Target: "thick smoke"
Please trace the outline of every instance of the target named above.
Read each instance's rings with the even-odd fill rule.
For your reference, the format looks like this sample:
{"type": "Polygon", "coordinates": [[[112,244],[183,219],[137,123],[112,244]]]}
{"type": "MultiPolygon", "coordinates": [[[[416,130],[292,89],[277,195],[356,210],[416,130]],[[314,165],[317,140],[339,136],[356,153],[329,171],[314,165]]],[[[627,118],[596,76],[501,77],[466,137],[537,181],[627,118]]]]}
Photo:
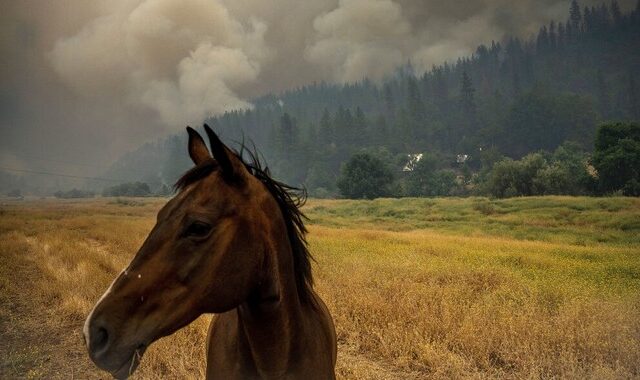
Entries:
{"type": "MultiPolygon", "coordinates": [[[[44,156],[53,150],[66,160],[94,157],[102,161],[111,160],[123,151],[162,134],[226,110],[251,106],[250,98],[271,91],[276,92],[315,81],[354,81],[366,77],[381,79],[399,65],[410,61],[418,71],[473,52],[478,44],[502,39],[506,35],[529,37],[550,20],[565,20],[568,14],[569,0],[487,0],[465,1],[437,0],[278,0],[267,2],[260,0],[117,0],[89,2],[82,0],[61,0],[54,2],[7,2],[0,13],[0,42],[3,56],[10,61],[2,67],[2,111],[0,145],[4,157],[30,150],[44,156]]],[[[623,10],[633,7],[635,0],[620,1],[623,10]]],[[[594,5],[601,0],[583,0],[581,5],[594,5]]]]}
{"type": "Polygon", "coordinates": [[[101,7],[101,15],[90,20],[72,35],[58,38],[50,54],[51,63],[62,80],[84,96],[122,96],[129,104],[148,107],[156,112],[164,123],[171,126],[197,122],[208,116],[230,109],[250,107],[248,97],[269,90],[283,90],[285,85],[303,84],[312,80],[353,81],[366,77],[380,79],[408,60],[422,71],[445,60],[471,53],[478,44],[502,38],[505,33],[528,35],[553,18],[565,18],[568,2],[554,0],[515,2],[504,0],[489,0],[470,2],[456,2],[441,0],[366,0],[314,1],[313,5],[284,0],[266,3],[253,0],[120,0],[101,7]]]}
{"type": "Polygon", "coordinates": [[[129,103],[147,106],[156,111],[166,124],[175,125],[198,122],[208,116],[228,109],[249,107],[248,103],[237,94],[240,88],[257,80],[262,65],[269,56],[264,40],[266,25],[255,18],[247,25],[240,24],[221,2],[202,0],[155,0],[134,2],[125,1],[110,12],[92,20],[73,36],[59,39],[51,52],[51,61],[55,70],[65,82],[85,96],[95,94],[125,97],[129,103]]]}
{"type": "Polygon", "coordinates": [[[336,8],[315,18],[313,26],[316,35],[315,40],[306,49],[305,56],[307,60],[327,69],[331,79],[339,81],[352,81],[362,79],[365,75],[377,79],[381,78],[403,63],[411,38],[411,27],[403,16],[401,6],[391,0],[341,0],[336,8]]]}

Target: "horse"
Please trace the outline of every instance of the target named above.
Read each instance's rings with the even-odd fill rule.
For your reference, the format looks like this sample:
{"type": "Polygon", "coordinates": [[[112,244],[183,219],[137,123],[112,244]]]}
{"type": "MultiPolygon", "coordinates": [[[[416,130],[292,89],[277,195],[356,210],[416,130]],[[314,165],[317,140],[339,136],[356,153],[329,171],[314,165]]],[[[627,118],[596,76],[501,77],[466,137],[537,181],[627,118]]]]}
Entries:
{"type": "Polygon", "coordinates": [[[305,198],[297,196],[296,189],[273,179],[252,152],[250,162],[243,159],[243,149],[239,152],[226,147],[209,126],[204,124],[211,148],[210,153],[201,135],[188,126],[188,153],[194,164],[176,183],[176,195],[160,209],[155,225],[130,263],[116,278],[88,315],[82,331],[90,358],[101,369],[109,372],[115,378],[127,378],[135,371],[147,347],[159,338],[172,334],[205,313],[216,313],[208,331],[206,379],[334,379],[337,349],[334,323],[326,305],[314,291],[311,267],[312,258],[307,247],[304,215],[299,209],[305,198]]]}

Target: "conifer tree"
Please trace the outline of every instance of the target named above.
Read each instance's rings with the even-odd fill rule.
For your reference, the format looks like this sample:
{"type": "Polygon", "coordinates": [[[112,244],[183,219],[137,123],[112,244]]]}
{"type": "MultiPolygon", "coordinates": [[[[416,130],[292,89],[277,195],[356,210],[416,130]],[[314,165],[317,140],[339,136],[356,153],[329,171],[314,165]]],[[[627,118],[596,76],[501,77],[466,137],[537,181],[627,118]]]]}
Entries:
{"type": "Polygon", "coordinates": [[[384,101],[386,114],[388,117],[392,117],[395,113],[395,106],[393,94],[391,87],[389,83],[385,83],[383,90],[384,101]]]}
{"type": "Polygon", "coordinates": [[[355,111],[355,114],[353,120],[353,125],[351,133],[351,138],[352,142],[356,145],[364,145],[367,141],[367,124],[366,117],[362,109],[358,106],[355,111]]]}
{"type": "Polygon", "coordinates": [[[635,120],[640,120],[640,105],[638,93],[637,86],[635,82],[635,77],[633,72],[629,72],[629,87],[628,91],[629,111],[630,116],[635,120]]]}
{"type": "Polygon", "coordinates": [[[475,123],[476,109],[475,99],[474,95],[475,91],[470,77],[466,71],[463,71],[462,77],[461,96],[461,104],[462,110],[467,122],[470,124],[475,123]]]}
{"type": "Polygon", "coordinates": [[[610,108],[609,95],[605,79],[602,70],[598,70],[597,75],[597,85],[598,97],[600,112],[601,116],[606,119],[610,113],[610,108]]]}
{"type": "Polygon", "coordinates": [[[322,114],[319,125],[318,137],[320,142],[324,145],[334,143],[334,130],[332,125],[331,116],[327,108],[325,107],[322,114]]]}
{"type": "Polygon", "coordinates": [[[298,142],[298,129],[296,125],[295,120],[286,112],[281,116],[278,140],[279,145],[282,150],[283,155],[285,159],[292,159],[292,152],[297,148],[298,142]]]}
{"type": "Polygon", "coordinates": [[[555,50],[557,42],[557,40],[556,25],[554,21],[551,21],[549,27],[549,36],[548,34],[549,41],[549,46],[551,50],[555,50]]]}
{"type": "Polygon", "coordinates": [[[570,8],[570,16],[571,26],[573,31],[576,32],[580,31],[581,27],[582,17],[580,9],[580,5],[579,7],[577,0],[572,0],[570,8]]]}
{"type": "Polygon", "coordinates": [[[622,14],[618,3],[617,0],[612,0],[610,6],[610,11],[612,16],[613,22],[614,27],[618,27],[621,25],[622,19],[622,14]]]}

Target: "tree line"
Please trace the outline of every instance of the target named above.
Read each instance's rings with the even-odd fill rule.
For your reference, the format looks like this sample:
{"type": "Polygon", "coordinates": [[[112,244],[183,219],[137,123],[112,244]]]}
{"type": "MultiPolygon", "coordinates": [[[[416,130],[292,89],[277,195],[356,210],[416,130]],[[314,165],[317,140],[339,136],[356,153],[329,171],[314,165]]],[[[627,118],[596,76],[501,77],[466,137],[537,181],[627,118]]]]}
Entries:
{"type": "Polygon", "coordinates": [[[565,142],[552,152],[542,150],[528,154],[517,160],[502,156],[496,156],[494,151],[482,156],[480,170],[473,172],[465,161],[459,162],[457,170],[445,167],[440,159],[429,153],[416,155],[413,163],[402,172],[393,167],[393,163],[374,154],[365,152],[354,154],[342,168],[337,184],[342,196],[349,198],[365,198],[415,196],[457,196],[480,195],[501,198],[519,196],[552,195],[598,195],[615,194],[633,196],[640,196],[640,124],[615,123],[602,125],[597,131],[592,155],[573,142],[565,142]]]}
{"type": "MultiPolygon", "coordinates": [[[[610,121],[640,121],[640,104],[637,72],[640,65],[640,2],[631,12],[623,13],[616,1],[592,7],[583,7],[573,0],[567,20],[542,26],[536,36],[526,39],[512,37],[477,48],[473,55],[436,66],[419,74],[409,61],[378,84],[368,80],[345,84],[315,83],[278,94],[271,94],[255,99],[251,109],[231,111],[207,120],[227,141],[253,141],[278,179],[296,185],[303,185],[315,196],[338,196],[343,193],[338,179],[351,158],[366,162],[371,157],[389,163],[392,177],[408,177],[397,195],[438,195],[444,191],[434,189],[428,182],[460,184],[453,193],[465,194],[470,186],[489,185],[492,170],[516,173],[516,165],[536,165],[544,167],[535,185],[570,172],[559,157],[565,154],[592,156],[597,126],[610,121]],[[401,172],[409,159],[422,153],[422,164],[409,173],[401,172]]],[[[171,184],[189,164],[184,152],[184,136],[173,136],[166,140],[146,146],[124,158],[114,166],[114,173],[148,165],[150,179],[171,184]]],[[[514,194],[514,189],[504,188],[504,195],[514,194]]]]}

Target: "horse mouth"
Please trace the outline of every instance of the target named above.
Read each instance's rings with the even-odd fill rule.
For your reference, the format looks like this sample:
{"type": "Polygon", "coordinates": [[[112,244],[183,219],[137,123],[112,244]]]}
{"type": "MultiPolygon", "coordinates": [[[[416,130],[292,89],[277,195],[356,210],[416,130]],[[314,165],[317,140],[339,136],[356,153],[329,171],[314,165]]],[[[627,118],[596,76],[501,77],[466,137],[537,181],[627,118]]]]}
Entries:
{"type": "Polygon", "coordinates": [[[123,363],[120,368],[115,371],[110,372],[112,376],[116,379],[126,379],[134,373],[138,366],[147,347],[147,346],[141,343],[134,351],[130,358],[123,363]]]}

